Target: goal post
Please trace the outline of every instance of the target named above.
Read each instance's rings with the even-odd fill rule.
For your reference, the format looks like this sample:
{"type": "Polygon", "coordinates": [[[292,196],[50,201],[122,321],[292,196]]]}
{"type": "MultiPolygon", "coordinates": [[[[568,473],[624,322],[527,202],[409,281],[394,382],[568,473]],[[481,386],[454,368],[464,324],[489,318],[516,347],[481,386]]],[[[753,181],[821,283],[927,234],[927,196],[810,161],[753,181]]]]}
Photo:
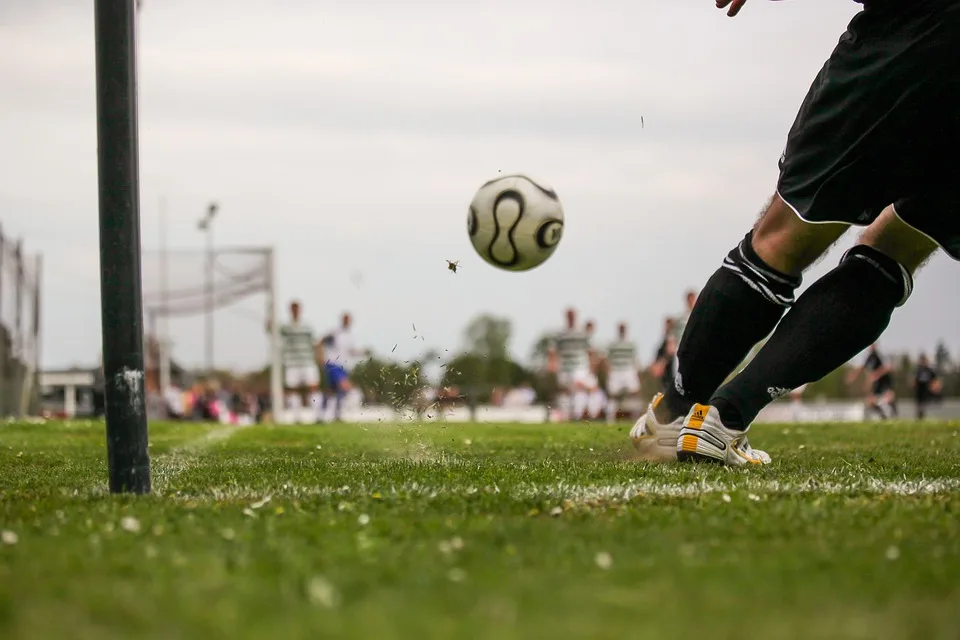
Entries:
{"type": "Polygon", "coordinates": [[[258,344],[251,353],[243,353],[245,363],[238,368],[247,373],[269,368],[268,393],[274,418],[283,408],[282,373],[280,359],[276,255],[273,247],[241,246],[209,249],[143,249],[143,310],[148,318],[148,372],[156,376],[160,394],[164,393],[171,387],[173,362],[183,365],[177,369],[204,370],[210,363],[199,364],[197,356],[211,348],[214,356],[213,371],[223,369],[225,358],[229,369],[235,369],[237,350],[258,344]],[[226,328],[229,340],[225,341],[215,330],[226,328]],[[250,304],[260,307],[250,312],[250,304]],[[203,323],[214,331],[204,330],[203,323]]]}

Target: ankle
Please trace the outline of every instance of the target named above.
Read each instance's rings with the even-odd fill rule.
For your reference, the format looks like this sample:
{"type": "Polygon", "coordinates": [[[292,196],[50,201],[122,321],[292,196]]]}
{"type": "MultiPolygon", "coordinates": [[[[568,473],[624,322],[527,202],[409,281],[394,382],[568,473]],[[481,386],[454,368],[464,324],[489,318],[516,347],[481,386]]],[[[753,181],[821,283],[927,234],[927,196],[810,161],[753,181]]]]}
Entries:
{"type": "Polygon", "coordinates": [[[748,426],[744,424],[743,416],[737,407],[728,401],[722,398],[715,398],[711,400],[711,405],[718,411],[723,426],[733,430],[742,431],[748,426]]]}

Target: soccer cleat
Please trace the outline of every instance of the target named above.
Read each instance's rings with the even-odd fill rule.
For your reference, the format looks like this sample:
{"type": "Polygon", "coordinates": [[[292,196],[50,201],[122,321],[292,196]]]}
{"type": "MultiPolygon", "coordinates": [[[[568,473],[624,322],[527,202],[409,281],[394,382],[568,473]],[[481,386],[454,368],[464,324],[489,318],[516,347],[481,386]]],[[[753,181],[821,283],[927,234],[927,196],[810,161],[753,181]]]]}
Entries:
{"type": "Polygon", "coordinates": [[[770,464],[771,458],[765,452],[753,449],[747,441],[746,430],[740,431],[727,428],[722,423],[717,409],[711,406],[695,404],[684,421],[676,445],[677,457],[678,461],[715,462],[733,466],[751,464],[770,464]]]}
{"type": "Polygon", "coordinates": [[[643,459],[658,462],[677,461],[677,441],[683,422],[683,416],[667,424],[660,424],[655,417],[654,410],[663,399],[663,393],[658,393],[650,403],[646,412],[639,418],[630,432],[631,441],[643,459]]]}

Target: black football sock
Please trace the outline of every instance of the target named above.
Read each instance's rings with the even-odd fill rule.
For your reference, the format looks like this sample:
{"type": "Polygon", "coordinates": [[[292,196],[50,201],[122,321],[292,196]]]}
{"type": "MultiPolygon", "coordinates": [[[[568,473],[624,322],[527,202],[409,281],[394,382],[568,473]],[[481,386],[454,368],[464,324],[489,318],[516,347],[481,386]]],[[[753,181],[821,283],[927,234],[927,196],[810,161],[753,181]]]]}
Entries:
{"type": "Polygon", "coordinates": [[[815,283],[802,295],[761,350],[742,372],[716,392],[710,403],[718,409],[724,426],[744,430],[756,417],[762,408],[777,398],[804,384],[816,381],[848,361],[877,340],[887,326],[894,309],[904,303],[912,290],[912,277],[900,264],[873,248],[859,245],[846,252],[838,266],[815,283]]]}
{"type": "Polygon", "coordinates": [[[717,389],[756,344],[770,333],[794,299],[794,292],[801,282],[800,278],[782,274],[766,265],[752,249],[752,230],[725,258],[722,265],[709,280],[699,295],[678,347],[678,367],[674,382],[665,388],[666,407],[671,419],[685,415],[694,403],[706,403],[717,389]]]}

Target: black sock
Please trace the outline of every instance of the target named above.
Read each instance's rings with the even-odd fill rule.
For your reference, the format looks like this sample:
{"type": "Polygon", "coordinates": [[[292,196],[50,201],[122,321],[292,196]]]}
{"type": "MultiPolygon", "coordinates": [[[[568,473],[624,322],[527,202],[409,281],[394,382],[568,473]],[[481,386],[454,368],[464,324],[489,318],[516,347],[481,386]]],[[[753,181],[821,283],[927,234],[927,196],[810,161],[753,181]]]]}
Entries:
{"type": "Polygon", "coordinates": [[[744,429],[755,419],[761,409],[773,400],[804,384],[816,381],[848,361],[878,339],[887,326],[894,308],[904,303],[912,289],[912,277],[895,261],[869,246],[858,245],[845,254],[839,266],[814,283],[799,299],[758,354],[738,376],[718,390],[710,402],[718,409],[725,427],[744,429]]]}
{"type": "Polygon", "coordinates": [[[675,380],[665,390],[666,405],[673,417],[685,415],[694,403],[706,403],[723,382],[759,341],[769,335],[793,300],[793,292],[800,284],[800,278],[782,274],[766,265],[752,249],[752,230],[725,258],[722,266],[711,277],[699,295],[680,342],[677,355],[678,365],[675,380]]]}

